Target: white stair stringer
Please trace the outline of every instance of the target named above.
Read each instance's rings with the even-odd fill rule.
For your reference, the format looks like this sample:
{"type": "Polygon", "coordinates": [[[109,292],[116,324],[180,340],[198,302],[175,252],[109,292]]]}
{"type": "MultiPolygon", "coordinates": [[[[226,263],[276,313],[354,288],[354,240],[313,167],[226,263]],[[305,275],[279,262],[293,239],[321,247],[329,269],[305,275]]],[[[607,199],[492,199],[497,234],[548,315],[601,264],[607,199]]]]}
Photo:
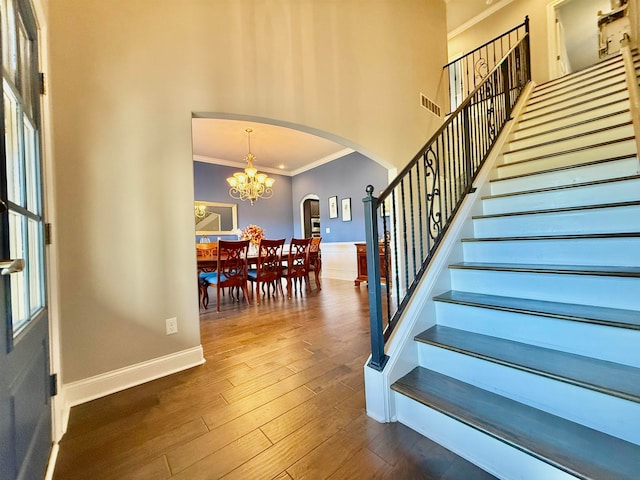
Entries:
{"type": "Polygon", "coordinates": [[[449,263],[448,280],[425,311],[436,323],[417,335],[411,350],[416,366],[391,386],[397,419],[502,479],[636,479],[640,468],[640,217],[640,170],[621,58],[616,56],[581,72],[535,87],[503,150],[502,163],[498,161],[473,216],[465,219],[468,234],[449,263]]]}

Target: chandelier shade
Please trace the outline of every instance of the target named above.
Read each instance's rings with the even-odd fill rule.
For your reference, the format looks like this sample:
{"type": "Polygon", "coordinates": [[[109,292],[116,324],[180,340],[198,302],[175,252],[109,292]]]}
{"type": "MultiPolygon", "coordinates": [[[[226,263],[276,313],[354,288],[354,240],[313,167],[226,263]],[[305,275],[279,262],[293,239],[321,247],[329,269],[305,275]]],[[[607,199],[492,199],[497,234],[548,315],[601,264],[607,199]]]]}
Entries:
{"type": "Polygon", "coordinates": [[[272,197],[273,193],[272,187],[275,180],[264,173],[259,172],[252,164],[256,157],[251,153],[250,136],[252,129],[246,129],[248,140],[248,152],[245,158],[247,165],[243,172],[236,172],[230,177],[226,179],[230,187],[229,193],[232,198],[244,201],[248,199],[252,205],[255,200],[259,198],[267,199],[272,197]]]}

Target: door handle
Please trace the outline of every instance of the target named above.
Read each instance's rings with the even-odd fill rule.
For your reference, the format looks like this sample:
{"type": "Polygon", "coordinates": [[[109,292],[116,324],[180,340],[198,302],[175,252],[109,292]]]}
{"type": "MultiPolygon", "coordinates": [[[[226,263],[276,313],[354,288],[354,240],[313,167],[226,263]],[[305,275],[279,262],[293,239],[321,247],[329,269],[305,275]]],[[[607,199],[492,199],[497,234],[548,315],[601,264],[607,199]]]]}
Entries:
{"type": "Polygon", "coordinates": [[[0,213],[2,213],[8,210],[8,208],[6,204],[3,200],[0,200],[0,213]]]}
{"type": "Polygon", "coordinates": [[[9,259],[7,260],[0,260],[0,267],[2,269],[0,273],[3,275],[9,275],[13,273],[17,273],[23,271],[24,267],[24,259],[9,259]]]}

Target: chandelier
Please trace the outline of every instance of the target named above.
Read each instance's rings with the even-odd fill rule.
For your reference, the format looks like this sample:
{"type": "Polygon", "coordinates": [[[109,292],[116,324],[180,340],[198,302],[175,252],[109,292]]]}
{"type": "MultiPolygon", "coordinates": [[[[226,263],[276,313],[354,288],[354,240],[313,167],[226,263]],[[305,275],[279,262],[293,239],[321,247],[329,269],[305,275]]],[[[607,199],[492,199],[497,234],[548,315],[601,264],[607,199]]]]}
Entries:
{"type": "Polygon", "coordinates": [[[195,216],[196,218],[201,219],[205,217],[206,213],[206,206],[201,204],[195,204],[194,210],[195,216]]]}
{"type": "Polygon", "coordinates": [[[268,199],[273,196],[272,186],[275,180],[264,173],[260,173],[253,166],[253,161],[256,157],[251,153],[250,136],[252,129],[249,128],[245,130],[248,136],[248,153],[245,157],[247,165],[243,172],[235,172],[233,176],[226,179],[230,187],[229,193],[232,198],[243,200],[249,199],[251,204],[258,198],[268,199]]]}

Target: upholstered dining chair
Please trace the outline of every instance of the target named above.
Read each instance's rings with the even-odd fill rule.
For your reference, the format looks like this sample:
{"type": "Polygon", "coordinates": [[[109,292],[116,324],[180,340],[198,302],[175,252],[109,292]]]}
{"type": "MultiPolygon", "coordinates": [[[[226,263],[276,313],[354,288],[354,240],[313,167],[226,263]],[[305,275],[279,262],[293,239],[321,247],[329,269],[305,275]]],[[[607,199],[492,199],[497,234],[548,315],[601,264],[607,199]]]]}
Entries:
{"type": "Polygon", "coordinates": [[[317,290],[321,290],[320,271],[321,273],[322,263],[321,259],[320,244],[323,237],[313,237],[310,244],[309,249],[309,262],[308,271],[307,282],[309,282],[309,276],[312,271],[315,276],[315,282],[317,290]]]}
{"type": "Polygon", "coordinates": [[[222,288],[230,287],[231,298],[234,298],[233,294],[234,288],[237,292],[237,301],[239,301],[239,293],[238,289],[241,289],[248,305],[250,303],[247,285],[247,259],[249,240],[233,241],[218,240],[218,245],[216,259],[216,266],[214,271],[200,273],[200,294],[202,306],[206,309],[209,301],[208,294],[208,286],[215,286],[217,295],[217,311],[220,312],[220,292],[222,288]]]}
{"type": "Polygon", "coordinates": [[[284,296],[281,280],[282,270],[282,254],[285,238],[272,240],[268,239],[261,239],[258,248],[258,257],[256,267],[248,269],[248,280],[255,284],[257,303],[260,304],[261,293],[260,286],[264,291],[265,285],[267,288],[267,296],[272,286],[274,289],[274,294],[276,294],[279,286],[280,293],[284,296]]]}
{"type": "Polygon", "coordinates": [[[307,282],[307,289],[309,288],[308,283],[309,248],[311,238],[303,239],[292,238],[290,243],[289,250],[287,257],[286,267],[283,268],[282,277],[286,279],[287,285],[287,295],[289,299],[292,297],[292,291],[293,287],[299,288],[303,282],[307,282]]]}

